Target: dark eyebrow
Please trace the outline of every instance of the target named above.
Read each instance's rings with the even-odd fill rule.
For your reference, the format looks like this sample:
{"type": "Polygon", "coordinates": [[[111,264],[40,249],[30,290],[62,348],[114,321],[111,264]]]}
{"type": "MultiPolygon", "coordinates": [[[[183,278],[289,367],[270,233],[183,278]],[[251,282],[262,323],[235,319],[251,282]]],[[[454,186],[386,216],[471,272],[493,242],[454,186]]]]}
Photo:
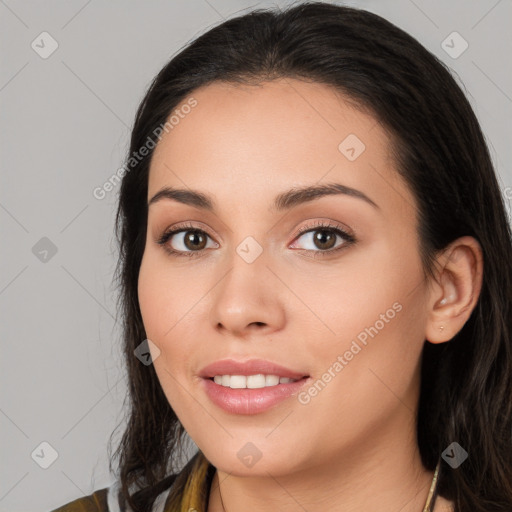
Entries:
{"type": "Polygon", "coordinates": [[[152,197],[148,203],[148,207],[157,202],[165,198],[166,199],[174,200],[184,204],[193,206],[210,211],[214,211],[214,201],[208,196],[200,192],[187,189],[179,189],[168,187],[164,187],[152,197]]]}
{"type": "MultiPolygon", "coordinates": [[[[375,208],[379,209],[378,205],[361,191],[347,186],[335,183],[314,186],[297,187],[276,196],[271,209],[276,212],[287,210],[301,204],[312,201],[318,198],[329,195],[342,194],[361,199],[371,205],[375,208]]],[[[187,189],[179,189],[168,187],[164,187],[152,197],[148,203],[149,206],[165,198],[177,201],[184,204],[207,210],[213,212],[215,209],[215,201],[209,196],[200,192],[187,189]]]]}
{"type": "Polygon", "coordinates": [[[331,195],[342,194],[364,200],[375,208],[379,209],[378,205],[361,191],[338,183],[329,183],[323,185],[313,186],[297,187],[278,195],[275,199],[273,208],[276,212],[287,210],[300,204],[308,202],[324,196],[331,195]]]}

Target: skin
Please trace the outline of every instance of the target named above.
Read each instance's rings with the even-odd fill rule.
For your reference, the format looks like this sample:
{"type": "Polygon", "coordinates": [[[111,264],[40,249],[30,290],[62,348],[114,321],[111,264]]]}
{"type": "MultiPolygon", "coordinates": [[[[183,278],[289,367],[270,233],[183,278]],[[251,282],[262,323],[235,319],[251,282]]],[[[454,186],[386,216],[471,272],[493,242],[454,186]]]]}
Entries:
{"type": "MultiPolygon", "coordinates": [[[[416,439],[415,414],[419,393],[419,362],[424,342],[440,343],[448,341],[463,327],[475,304],[481,287],[482,262],[480,246],[469,236],[456,241],[438,257],[436,280],[425,279],[420,258],[415,198],[395,169],[389,136],[374,117],[357,109],[340,94],[326,85],[283,79],[252,86],[214,83],[193,92],[198,105],[158,143],[150,166],[148,200],[164,186],[195,189],[213,197],[216,208],[214,213],[164,198],[149,207],[146,245],[139,276],[139,300],[147,337],[162,351],[153,363],[166,397],[190,436],[217,470],[211,489],[208,512],[247,510],[366,511],[414,512],[422,510],[434,474],[422,466],[416,439]],[[307,374],[316,382],[345,353],[362,330],[373,325],[397,302],[403,307],[307,405],[292,397],[257,415],[235,415],[216,407],[203,392],[198,372],[215,360],[263,358],[307,374]],[[349,195],[327,195],[278,214],[269,208],[276,195],[294,187],[336,182],[361,191],[378,206],[349,195]],[[186,221],[209,236],[199,257],[171,256],[156,241],[167,228],[186,221]],[[314,227],[322,219],[352,232],[357,240],[350,246],[338,235],[334,244],[345,248],[329,254],[312,240],[315,231],[295,237],[299,227],[314,227]],[[357,159],[350,162],[337,148],[349,134],[355,134],[367,146],[357,159]],[[250,265],[235,250],[250,235],[264,250],[250,265]],[[249,441],[262,453],[261,459],[249,469],[236,454],[249,441]]],[[[169,248],[192,252],[180,233],[166,243],[169,248]]],[[[450,503],[439,497],[434,511],[451,510],[450,503]]]]}

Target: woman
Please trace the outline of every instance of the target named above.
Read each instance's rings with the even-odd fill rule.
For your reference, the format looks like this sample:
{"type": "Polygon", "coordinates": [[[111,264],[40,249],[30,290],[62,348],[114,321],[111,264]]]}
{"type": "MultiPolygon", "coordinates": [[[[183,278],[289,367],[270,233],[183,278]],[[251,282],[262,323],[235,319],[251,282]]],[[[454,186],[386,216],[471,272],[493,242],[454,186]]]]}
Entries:
{"type": "Polygon", "coordinates": [[[280,11],[259,10],[225,22],[199,37],[170,61],[155,78],[137,112],[121,189],[117,221],[120,250],[118,273],[125,324],[125,351],[129,377],[130,417],[119,450],[119,481],[109,489],[101,489],[58,510],[207,511],[273,510],[506,512],[512,510],[512,474],[511,235],[495,174],[481,130],[470,105],[446,68],[413,38],[374,13],[312,1],[280,11]],[[199,449],[182,470],[178,466],[187,432],[199,449]]]}

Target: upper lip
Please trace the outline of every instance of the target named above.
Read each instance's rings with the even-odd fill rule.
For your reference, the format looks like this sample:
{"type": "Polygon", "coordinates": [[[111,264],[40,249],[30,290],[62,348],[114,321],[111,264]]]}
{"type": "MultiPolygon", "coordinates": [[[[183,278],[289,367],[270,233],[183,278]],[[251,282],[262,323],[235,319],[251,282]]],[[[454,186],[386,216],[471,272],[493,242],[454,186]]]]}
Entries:
{"type": "Polygon", "coordinates": [[[259,359],[253,359],[242,362],[231,359],[223,359],[210,364],[203,368],[200,372],[200,377],[207,378],[211,378],[217,375],[245,375],[245,376],[258,374],[275,375],[281,377],[285,377],[293,379],[300,379],[308,375],[304,373],[292,370],[267,360],[259,359]]]}

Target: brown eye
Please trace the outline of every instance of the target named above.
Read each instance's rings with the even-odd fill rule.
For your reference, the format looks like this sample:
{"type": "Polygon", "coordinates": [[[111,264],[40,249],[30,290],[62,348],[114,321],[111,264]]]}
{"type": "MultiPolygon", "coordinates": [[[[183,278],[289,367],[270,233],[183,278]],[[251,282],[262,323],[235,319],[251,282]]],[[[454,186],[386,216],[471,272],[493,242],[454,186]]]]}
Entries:
{"type": "Polygon", "coordinates": [[[181,255],[190,256],[199,255],[207,247],[218,247],[218,244],[213,242],[208,246],[209,235],[202,230],[190,227],[183,228],[183,227],[167,231],[158,239],[157,243],[163,246],[167,252],[173,255],[181,255]]]}
{"type": "Polygon", "coordinates": [[[313,232],[313,241],[316,246],[320,249],[326,250],[331,249],[335,245],[336,241],[336,234],[333,233],[332,230],[320,229],[313,232]]]}
{"type": "Polygon", "coordinates": [[[200,250],[205,248],[207,240],[207,236],[203,232],[194,230],[195,231],[184,231],[185,235],[183,240],[184,246],[190,250],[200,250]]]}
{"type": "Polygon", "coordinates": [[[302,230],[294,243],[295,249],[299,239],[304,239],[309,243],[309,247],[307,246],[302,248],[308,251],[319,254],[326,253],[331,253],[355,242],[355,238],[339,228],[328,225],[321,225],[321,224],[314,227],[307,227],[302,230]],[[340,239],[340,243],[336,244],[338,238],[340,239]]]}
{"type": "Polygon", "coordinates": [[[168,233],[167,245],[169,245],[171,250],[179,252],[197,252],[206,248],[209,236],[203,231],[195,229],[181,229],[168,233]]]}

